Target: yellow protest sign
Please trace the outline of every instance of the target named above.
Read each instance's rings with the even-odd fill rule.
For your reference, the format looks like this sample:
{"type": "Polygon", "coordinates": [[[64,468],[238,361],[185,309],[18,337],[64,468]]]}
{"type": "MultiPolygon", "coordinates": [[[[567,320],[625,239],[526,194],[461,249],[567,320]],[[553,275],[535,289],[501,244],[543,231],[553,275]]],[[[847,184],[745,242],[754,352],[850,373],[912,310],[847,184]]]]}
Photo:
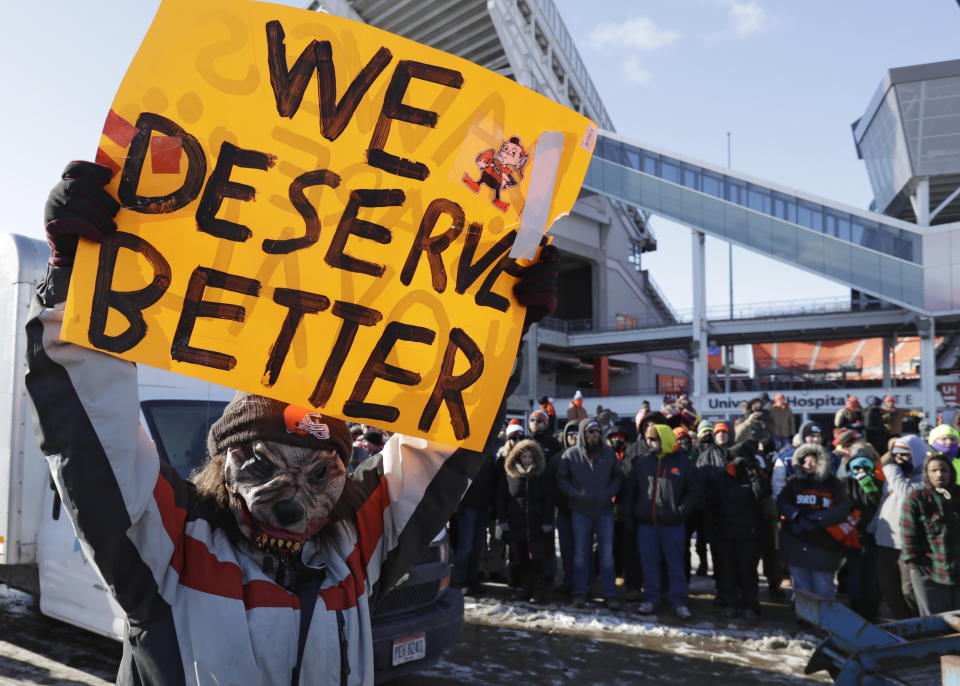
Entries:
{"type": "Polygon", "coordinates": [[[64,326],[65,339],[132,360],[278,399],[346,419],[475,449],[481,448],[502,397],[518,345],[524,314],[511,289],[545,228],[574,204],[592,152],[597,128],[584,117],[478,65],[365,25],[315,12],[241,0],[164,0],[120,87],[106,121],[96,159],[118,170],[109,187],[122,204],[118,233],[100,246],[82,242],[74,269],[64,326]]]}

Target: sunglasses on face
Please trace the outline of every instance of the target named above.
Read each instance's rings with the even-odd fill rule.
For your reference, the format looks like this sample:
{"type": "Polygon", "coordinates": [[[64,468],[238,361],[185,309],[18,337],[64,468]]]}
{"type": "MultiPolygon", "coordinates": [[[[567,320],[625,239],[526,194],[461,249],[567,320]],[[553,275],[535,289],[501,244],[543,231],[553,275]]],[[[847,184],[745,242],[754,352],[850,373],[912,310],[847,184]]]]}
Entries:
{"type": "Polygon", "coordinates": [[[601,430],[593,428],[585,429],[585,433],[590,434],[599,434],[601,430]]]}

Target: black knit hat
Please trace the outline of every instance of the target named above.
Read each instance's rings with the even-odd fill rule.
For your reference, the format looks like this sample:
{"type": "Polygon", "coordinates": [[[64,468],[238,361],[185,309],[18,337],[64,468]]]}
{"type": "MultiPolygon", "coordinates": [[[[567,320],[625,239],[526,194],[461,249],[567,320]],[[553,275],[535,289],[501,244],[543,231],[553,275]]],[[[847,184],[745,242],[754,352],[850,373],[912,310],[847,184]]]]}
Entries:
{"type": "Polygon", "coordinates": [[[352,438],[346,423],[341,420],[266,397],[238,391],[234,398],[226,407],[221,417],[211,427],[207,440],[208,451],[211,456],[221,454],[231,447],[257,440],[267,440],[291,445],[317,449],[334,449],[346,463],[352,452],[352,438]]]}

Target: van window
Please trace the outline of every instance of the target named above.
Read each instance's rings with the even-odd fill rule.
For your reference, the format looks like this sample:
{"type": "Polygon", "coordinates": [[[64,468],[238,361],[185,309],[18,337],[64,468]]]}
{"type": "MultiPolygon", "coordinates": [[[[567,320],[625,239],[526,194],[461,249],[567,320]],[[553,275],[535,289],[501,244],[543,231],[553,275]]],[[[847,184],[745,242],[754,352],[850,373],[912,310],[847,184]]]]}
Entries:
{"type": "Polygon", "coordinates": [[[171,464],[181,477],[188,478],[192,471],[201,465],[206,456],[206,438],[210,427],[221,415],[227,403],[222,401],[182,400],[152,400],[142,402],[141,407],[151,434],[156,444],[160,458],[171,464]]]}

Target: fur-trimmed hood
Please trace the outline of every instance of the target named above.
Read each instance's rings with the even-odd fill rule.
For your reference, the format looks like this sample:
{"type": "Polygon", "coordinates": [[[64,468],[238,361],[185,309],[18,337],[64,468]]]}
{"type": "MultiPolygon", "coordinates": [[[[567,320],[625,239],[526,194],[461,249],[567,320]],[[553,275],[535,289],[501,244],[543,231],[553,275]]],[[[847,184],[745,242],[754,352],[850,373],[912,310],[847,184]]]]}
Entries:
{"type": "Polygon", "coordinates": [[[506,457],[504,467],[507,475],[514,478],[528,478],[540,475],[545,471],[545,459],[542,450],[537,442],[531,439],[526,439],[516,444],[506,457]],[[529,450],[534,458],[534,463],[530,471],[524,471],[519,459],[521,454],[524,450],[529,450]]]}
{"type": "Polygon", "coordinates": [[[822,481],[829,477],[831,473],[831,467],[832,461],[831,456],[824,446],[815,444],[803,444],[796,449],[792,457],[792,464],[794,471],[794,476],[799,479],[805,479],[810,478],[801,467],[804,458],[809,455],[815,455],[817,458],[817,469],[813,477],[822,481]]]}

